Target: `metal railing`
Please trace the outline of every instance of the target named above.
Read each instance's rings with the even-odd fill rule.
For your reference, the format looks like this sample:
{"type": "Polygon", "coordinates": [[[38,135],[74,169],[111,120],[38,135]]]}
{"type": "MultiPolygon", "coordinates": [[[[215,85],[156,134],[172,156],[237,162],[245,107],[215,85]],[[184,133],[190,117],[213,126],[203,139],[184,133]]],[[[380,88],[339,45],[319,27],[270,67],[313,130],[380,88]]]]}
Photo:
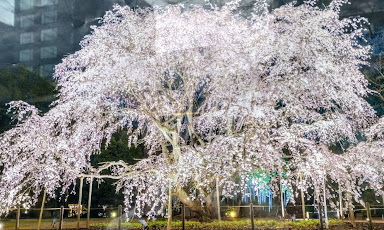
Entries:
{"type": "MultiPolygon", "coordinates": [[[[236,214],[237,217],[250,218],[251,224],[251,229],[255,229],[255,222],[256,216],[262,216],[263,214],[267,214],[271,217],[278,217],[281,206],[279,205],[256,205],[252,204],[246,205],[223,205],[219,207],[221,217],[225,210],[235,209],[242,210],[242,216],[240,216],[240,212],[236,214]],[[274,211],[272,214],[270,210],[274,211]]],[[[42,212],[52,211],[50,212],[58,211],[59,215],[57,220],[59,225],[59,229],[63,229],[64,225],[63,221],[65,217],[65,211],[68,218],[69,212],[77,211],[76,216],[79,213],[77,208],[65,208],[62,206],[59,208],[31,208],[27,209],[18,207],[16,210],[16,224],[15,228],[16,230],[20,229],[20,220],[26,217],[30,217],[35,215],[27,215],[32,211],[40,211],[38,228],[39,230],[42,217],[42,212]]],[[[116,207],[102,208],[91,208],[90,210],[86,210],[87,217],[86,228],[90,228],[90,212],[93,211],[99,210],[97,217],[111,217],[117,219],[117,229],[120,230],[123,220],[123,214],[122,205],[119,205],[116,211],[116,207]]],[[[355,206],[352,213],[362,213],[366,214],[366,220],[369,225],[369,229],[373,229],[372,218],[372,211],[377,210],[383,210],[382,219],[384,212],[384,205],[369,205],[367,202],[366,206],[355,206]]],[[[306,215],[301,219],[316,219],[321,215],[316,211],[317,205],[305,205],[306,215]],[[317,218],[309,214],[317,214],[317,218]]],[[[186,211],[189,207],[182,204],[181,207],[181,213],[182,229],[185,230],[185,223],[187,218],[186,211]]],[[[295,206],[285,206],[285,210],[290,209],[296,209],[296,214],[301,212],[300,205],[295,206]]],[[[327,211],[327,214],[333,213],[338,218],[342,218],[339,211],[327,211]]],[[[80,228],[80,218],[77,218],[77,228],[80,228]]],[[[280,217],[282,219],[287,219],[287,216],[293,216],[286,212],[288,215],[280,217]]],[[[320,218],[320,224],[323,219],[324,218],[320,218]]],[[[329,205],[327,210],[331,210],[329,205]]],[[[84,210],[83,215],[86,214],[84,210]]],[[[53,214],[51,216],[52,219],[53,214]]]]}

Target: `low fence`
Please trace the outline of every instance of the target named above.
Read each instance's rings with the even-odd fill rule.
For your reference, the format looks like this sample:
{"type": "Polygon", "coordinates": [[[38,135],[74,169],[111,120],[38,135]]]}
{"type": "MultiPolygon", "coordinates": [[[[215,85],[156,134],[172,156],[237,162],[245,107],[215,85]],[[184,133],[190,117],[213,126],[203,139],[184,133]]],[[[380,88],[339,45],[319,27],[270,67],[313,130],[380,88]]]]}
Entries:
{"type": "MultiPolygon", "coordinates": [[[[91,208],[89,211],[85,209],[79,212],[78,208],[66,208],[62,206],[59,208],[33,208],[29,209],[19,208],[9,215],[8,218],[16,220],[15,227],[16,230],[20,229],[20,223],[25,219],[34,219],[38,221],[35,226],[39,230],[43,219],[51,219],[54,224],[60,229],[69,228],[80,228],[81,219],[84,227],[84,221],[86,218],[86,228],[90,227],[90,218],[112,218],[117,224],[117,228],[121,230],[121,223],[126,220],[121,204],[117,207],[91,208]],[[66,219],[67,226],[64,226],[64,219],[66,219]]],[[[220,214],[217,219],[225,218],[229,219],[236,218],[250,218],[251,222],[251,229],[254,229],[254,220],[260,218],[272,218],[293,220],[300,219],[317,219],[325,214],[319,214],[315,205],[305,205],[305,213],[303,217],[303,210],[301,205],[293,206],[285,206],[282,213],[281,206],[273,205],[275,206],[255,205],[251,204],[249,205],[232,205],[220,206],[220,214]]],[[[384,205],[368,205],[364,206],[356,206],[353,210],[356,219],[366,220],[372,227],[372,218],[384,220],[384,205]]],[[[193,218],[196,214],[190,208],[182,205],[173,213],[180,216],[182,223],[182,229],[185,229],[185,223],[189,218],[193,218]]],[[[341,214],[337,211],[331,210],[331,206],[327,206],[327,214],[328,218],[349,218],[348,211],[341,214]]],[[[131,218],[133,218],[133,213],[126,213],[131,218]]]]}

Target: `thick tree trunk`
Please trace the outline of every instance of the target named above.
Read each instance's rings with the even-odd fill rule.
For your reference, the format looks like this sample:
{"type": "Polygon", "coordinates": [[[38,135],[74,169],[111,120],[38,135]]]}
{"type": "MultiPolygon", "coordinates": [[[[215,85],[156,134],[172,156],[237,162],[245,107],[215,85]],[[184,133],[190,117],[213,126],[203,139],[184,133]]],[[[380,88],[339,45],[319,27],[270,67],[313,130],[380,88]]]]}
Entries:
{"type": "Polygon", "coordinates": [[[198,213],[200,216],[204,216],[212,218],[215,218],[217,213],[216,212],[215,206],[213,205],[214,199],[215,197],[213,193],[207,194],[206,193],[205,203],[203,206],[199,200],[192,200],[189,198],[189,194],[183,189],[178,186],[177,187],[175,194],[185,206],[189,208],[193,211],[198,213]]]}

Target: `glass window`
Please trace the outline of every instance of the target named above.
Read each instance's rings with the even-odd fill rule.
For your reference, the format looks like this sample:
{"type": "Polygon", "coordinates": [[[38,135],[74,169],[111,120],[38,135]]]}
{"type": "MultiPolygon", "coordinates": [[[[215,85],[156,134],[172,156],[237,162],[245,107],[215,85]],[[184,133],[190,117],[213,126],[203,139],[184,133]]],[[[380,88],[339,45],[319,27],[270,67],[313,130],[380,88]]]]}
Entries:
{"type": "Polygon", "coordinates": [[[48,12],[43,12],[41,16],[41,20],[42,24],[53,23],[57,21],[57,11],[46,11],[48,12]]]}
{"type": "Polygon", "coordinates": [[[33,49],[26,49],[24,50],[20,50],[19,55],[19,61],[21,62],[25,62],[32,61],[33,59],[33,49]]]}
{"type": "Polygon", "coordinates": [[[41,4],[42,6],[51,5],[57,5],[58,4],[58,0],[41,0],[41,4]]]}
{"type": "Polygon", "coordinates": [[[26,16],[21,16],[20,19],[20,26],[24,28],[26,27],[33,26],[34,24],[34,16],[32,15],[24,15],[26,16]]]}
{"type": "Polygon", "coordinates": [[[42,65],[41,68],[42,74],[45,75],[52,75],[54,73],[54,69],[55,65],[53,64],[45,64],[47,65],[42,65]]]}
{"type": "Polygon", "coordinates": [[[57,50],[56,46],[51,46],[49,47],[43,47],[42,46],[40,55],[41,59],[54,58],[56,58],[57,54],[57,50]]]}
{"type": "Polygon", "coordinates": [[[27,32],[25,33],[21,33],[20,36],[20,43],[21,45],[26,44],[33,43],[33,32],[27,32]]]}
{"type": "Polygon", "coordinates": [[[21,11],[24,10],[25,10],[33,8],[34,4],[34,0],[20,0],[19,5],[21,11]]]}
{"type": "Polygon", "coordinates": [[[41,30],[41,41],[48,41],[53,40],[57,38],[57,28],[48,28],[50,29],[45,29],[41,30]]]}

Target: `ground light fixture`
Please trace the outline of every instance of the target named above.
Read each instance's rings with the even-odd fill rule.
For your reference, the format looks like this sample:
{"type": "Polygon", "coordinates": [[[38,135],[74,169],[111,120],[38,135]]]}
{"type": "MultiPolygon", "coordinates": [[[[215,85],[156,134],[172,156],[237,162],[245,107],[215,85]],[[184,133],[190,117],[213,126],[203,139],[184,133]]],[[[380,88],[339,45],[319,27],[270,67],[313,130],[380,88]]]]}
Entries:
{"type": "Polygon", "coordinates": [[[0,223],[0,229],[3,229],[4,225],[3,223],[0,223]]]}
{"type": "Polygon", "coordinates": [[[236,212],[235,211],[231,211],[229,214],[229,216],[233,218],[236,217],[236,212]]]}
{"type": "Polygon", "coordinates": [[[112,212],[111,215],[112,218],[115,218],[117,216],[116,212],[112,212]]]}

